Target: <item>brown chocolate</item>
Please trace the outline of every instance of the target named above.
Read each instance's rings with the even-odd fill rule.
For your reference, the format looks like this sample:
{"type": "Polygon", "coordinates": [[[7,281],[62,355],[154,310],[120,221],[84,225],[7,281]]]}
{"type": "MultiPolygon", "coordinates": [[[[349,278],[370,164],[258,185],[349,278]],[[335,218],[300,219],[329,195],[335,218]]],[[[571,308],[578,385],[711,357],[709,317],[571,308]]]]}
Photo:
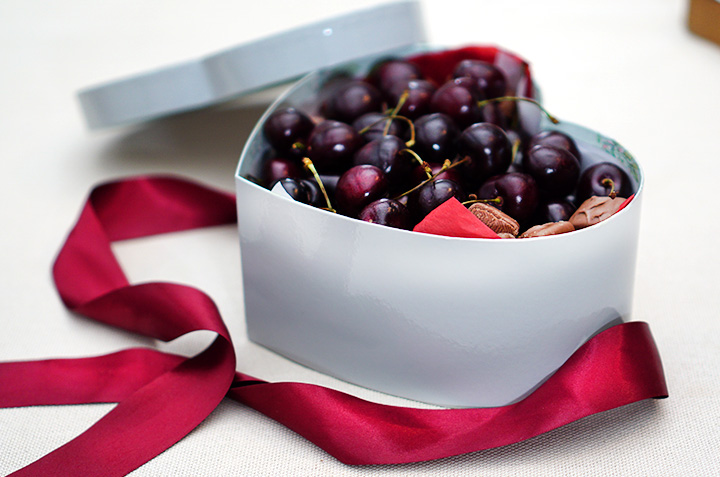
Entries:
{"type": "Polygon", "coordinates": [[[529,229],[519,236],[521,238],[526,238],[556,235],[574,231],[575,227],[568,221],[559,221],[557,222],[551,222],[534,226],[529,229]]]}
{"type": "Polygon", "coordinates": [[[593,196],[583,202],[573,215],[569,218],[569,222],[577,229],[581,229],[598,223],[608,218],[617,212],[626,199],[619,197],[614,198],[597,196],[593,196]]]}
{"type": "Polygon", "coordinates": [[[504,239],[512,239],[516,238],[516,236],[510,233],[502,232],[497,234],[499,238],[504,239]]]}
{"type": "Polygon", "coordinates": [[[495,207],[485,203],[478,202],[471,205],[469,209],[474,215],[497,234],[506,233],[517,236],[519,229],[519,225],[517,221],[511,217],[495,207]]]}

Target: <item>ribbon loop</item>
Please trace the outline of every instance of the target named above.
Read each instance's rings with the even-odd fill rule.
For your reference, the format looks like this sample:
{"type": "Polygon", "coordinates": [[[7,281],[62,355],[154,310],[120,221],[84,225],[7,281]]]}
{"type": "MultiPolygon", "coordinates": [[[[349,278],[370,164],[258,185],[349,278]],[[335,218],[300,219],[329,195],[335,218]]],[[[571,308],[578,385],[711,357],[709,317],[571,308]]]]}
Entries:
{"type": "Polygon", "coordinates": [[[69,309],[93,319],[143,335],[167,341],[196,330],[211,330],[218,336],[206,350],[189,359],[149,349],[131,349],[101,357],[0,363],[0,407],[105,402],[119,402],[116,407],[81,435],[12,475],[125,475],[173,445],[206,418],[225,396],[245,404],[296,431],[346,464],[390,464],[430,460],[505,445],[527,439],[589,415],[641,400],[668,396],[660,358],[646,323],[626,323],[610,328],[588,341],[552,376],[529,397],[514,404],[497,408],[428,410],[375,404],[322,386],[297,383],[269,383],[235,371],[235,355],[229,334],[212,299],[193,287],[168,283],[130,285],[111,249],[112,241],[235,222],[235,206],[233,196],[180,178],[162,177],[139,177],[102,185],[93,190],[52,269],[59,295],[69,309]]]}

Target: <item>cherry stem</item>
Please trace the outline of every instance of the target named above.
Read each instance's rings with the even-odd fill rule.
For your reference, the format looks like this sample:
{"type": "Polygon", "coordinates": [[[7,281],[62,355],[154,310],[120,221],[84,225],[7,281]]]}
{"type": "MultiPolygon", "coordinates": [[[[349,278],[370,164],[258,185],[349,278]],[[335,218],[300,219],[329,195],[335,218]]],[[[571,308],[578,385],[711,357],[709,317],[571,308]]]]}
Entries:
{"type": "Polygon", "coordinates": [[[462,204],[466,206],[469,205],[476,203],[480,203],[495,204],[502,205],[503,201],[502,197],[499,196],[492,199],[481,199],[473,198],[470,200],[462,202],[462,204]]]}
{"type": "MultiPolygon", "coordinates": [[[[382,118],[380,119],[375,121],[364,127],[359,131],[358,130],[358,134],[363,135],[369,131],[372,127],[379,123],[384,121],[388,121],[388,119],[386,118],[382,118]]],[[[391,122],[393,118],[389,118],[390,123],[391,122]]]]}
{"type": "Polygon", "coordinates": [[[416,190],[420,188],[437,177],[444,172],[448,170],[458,166],[461,164],[469,161],[469,157],[467,156],[457,161],[453,162],[447,159],[445,160],[441,169],[436,173],[409,190],[395,197],[394,200],[398,200],[403,197],[410,194],[416,190]]]}
{"type": "Polygon", "coordinates": [[[329,197],[327,193],[323,183],[314,165],[310,159],[305,156],[302,160],[303,164],[307,170],[309,170],[315,179],[318,184],[325,199],[327,204],[327,210],[336,213],[335,209],[332,208],[329,197]]]}
{"type": "Polygon", "coordinates": [[[369,131],[370,128],[384,121],[386,121],[383,131],[383,136],[387,136],[389,133],[389,129],[393,120],[398,119],[404,121],[409,125],[410,131],[410,139],[405,142],[406,147],[412,147],[415,143],[415,130],[413,121],[406,117],[398,114],[399,111],[406,101],[409,95],[409,90],[405,90],[402,94],[398,101],[398,103],[392,110],[384,112],[388,117],[377,120],[363,128],[359,132],[360,136],[369,131]]]}
{"type": "Polygon", "coordinates": [[[428,178],[432,178],[432,171],[429,164],[420,157],[416,152],[409,149],[404,149],[398,152],[401,153],[406,153],[411,155],[423,168],[428,178]]]}
{"type": "Polygon", "coordinates": [[[516,159],[521,143],[520,139],[516,139],[512,144],[512,150],[511,154],[512,160],[510,161],[514,164],[516,159]]]}
{"type": "Polygon", "coordinates": [[[558,124],[559,120],[553,116],[541,105],[536,101],[530,98],[514,96],[503,96],[501,97],[492,98],[480,101],[476,104],[480,107],[483,107],[488,104],[497,102],[512,101],[522,101],[529,102],[537,106],[548,118],[553,124],[558,124]]]}
{"type": "Polygon", "coordinates": [[[397,116],[394,118],[403,120],[408,123],[409,127],[410,134],[410,138],[405,143],[406,147],[412,147],[415,143],[415,129],[413,121],[408,118],[404,116],[397,116]]]}
{"type": "MultiPolygon", "coordinates": [[[[406,101],[409,95],[409,90],[405,89],[399,99],[397,104],[394,109],[390,112],[390,118],[398,116],[399,111],[402,107],[406,101]]],[[[389,129],[389,122],[387,126],[386,124],[386,130],[383,134],[387,135],[387,129],[389,129]]]]}
{"type": "MultiPolygon", "coordinates": [[[[361,129],[358,134],[362,135],[369,131],[369,129],[378,124],[386,120],[388,125],[394,120],[400,120],[405,122],[409,125],[410,131],[410,139],[405,142],[406,147],[412,147],[415,142],[415,131],[413,122],[408,118],[404,116],[398,115],[393,116],[389,116],[386,118],[382,118],[377,120],[361,129]]],[[[383,130],[383,135],[387,135],[387,131],[383,130]]]]}
{"type": "Polygon", "coordinates": [[[615,189],[614,181],[610,178],[606,178],[601,181],[601,184],[607,188],[611,189],[608,195],[612,199],[616,198],[617,193],[615,189]]]}

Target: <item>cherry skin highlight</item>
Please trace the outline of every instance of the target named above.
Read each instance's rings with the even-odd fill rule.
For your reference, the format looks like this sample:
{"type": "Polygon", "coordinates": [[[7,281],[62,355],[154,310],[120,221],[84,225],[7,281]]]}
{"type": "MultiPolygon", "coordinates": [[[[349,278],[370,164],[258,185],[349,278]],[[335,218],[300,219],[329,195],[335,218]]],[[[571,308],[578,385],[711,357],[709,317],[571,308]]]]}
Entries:
{"type": "Polygon", "coordinates": [[[486,99],[504,96],[507,88],[507,83],[504,75],[501,70],[489,63],[484,61],[467,59],[460,62],[453,71],[453,78],[468,77],[473,80],[473,87],[480,99],[486,99]]]}
{"type": "Polygon", "coordinates": [[[478,98],[468,86],[463,82],[464,78],[460,78],[448,82],[439,87],[432,97],[430,104],[431,111],[438,112],[448,115],[460,128],[464,128],[472,124],[481,120],[482,116],[481,110],[478,104],[478,98]]]}
{"type": "Polygon", "coordinates": [[[382,99],[380,91],[370,84],[359,80],[348,81],[337,87],[331,95],[324,101],[321,109],[325,117],[329,119],[335,119],[347,123],[351,123],[359,117],[367,113],[380,111],[382,106],[382,99]]]}
{"type": "Polygon", "coordinates": [[[294,108],[285,108],[274,112],[267,119],[263,126],[263,132],[265,137],[278,154],[287,156],[300,157],[304,151],[304,145],[307,139],[314,127],[314,124],[308,116],[294,108]]]}
{"type": "Polygon", "coordinates": [[[324,199],[317,184],[313,181],[305,179],[300,179],[288,177],[285,177],[276,182],[273,187],[278,183],[282,185],[286,192],[295,200],[299,202],[317,207],[324,207],[324,199]]]}
{"type": "Polygon", "coordinates": [[[388,182],[382,170],[375,166],[371,165],[358,165],[352,167],[340,176],[335,191],[335,201],[338,211],[351,217],[356,217],[361,210],[370,203],[384,197],[388,192],[388,182]]]}
{"type": "Polygon", "coordinates": [[[400,184],[404,184],[412,171],[413,165],[413,160],[411,156],[403,151],[406,147],[404,142],[395,136],[384,136],[384,137],[371,141],[361,148],[355,155],[353,161],[354,165],[368,164],[376,166],[382,170],[391,185],[400,184]]]}
{"type": "Polygon", "coordinates": [[[430,113],[430,105],[432,97],[437,88],[427,80],[413,79],[404,84],[397,84],[394,88],[388,95],[388,101],[389,107],[393,108],[400,103],[402,96],[407,93],[407,96],[404,101],[397,114],[411,119],[416,119],[421,116],[430,113]]]}
{"type": "Polygon", "coordinates": [[[502,129],[490,123],[476,123],[464,130],[458,139],[458,148],[460,155],[469,158],[469,162],[462,166],[463,171],[467,176],[468,180],[479,183],[490,177],[507,171],[512,161],[512,144],[502,129]]]}
{"type": "Polygon", "coordinates": [[[351,162],[354,154],[362,144],[362,140],[358,133],[348,124],[333,120],[324,120],[315,127],[309,137],[307,151],[308,157],[312,160],[319,172],[323,173],[338,172],[345,170],[351,162]]]}
{"type": "Polygon", "coordinates": [[[577,208],[567,199],[553,199],[540,202],[536,211],[535,218],[535,222],[538,224],[542,224],[550,222],[568,221],[577,208]]]}
{"type": "Polygon", "coordinates": [[[533,135],[528,142],[527,150],[530,150],[537,146],[552,146],[567,150],[569,152],[581,163],[581,155],[574,140],[566,134],[555,130],[545,130],[533,135]]]}
{"type": "Polygon", "coordinates": [[[360,220],[396,228],[405,229],[410,229],[412,224],[410,214],[406,206],[396,200],[384,198],[372,202],[363,208],[358,217],[360,220]]]}
{"type": "Polygon", "coordinates": [[[453,159],[456,153],[456,139],[460,132],[456,125],[450,117],[441,113],[433,113],[421,117],[415,121],[415,144],[413,148],[424,161],[431,162],[442,162],[447,159],[453,159]]]}
{"type": "Polygon", "coordinates": [[[447,179],[435,179],[428,182],[412,193],[408,200],[408,205],[414,217],[415,222],[419,222],[430,212],[443,203],[453,197],[457,198],[461,202],[465,200],[465,194],[459,184],[447,179]]]}
{"type": "Polygon", "coordinates": [[[367,81],[375,86],[383,93],[387,95],[399,87],[401,87],[411,80],[422,79],[422,73],[416,65],[404,60],[394,59],[384,60],[372,67],[370,73],[368,74],[367,81]]]}
{"type": "Polygon", "coordinates": [[[580,173],[579,161],[568,150],[550,146],[536,146],[529,151],[524,161],[525,169],[535,180],[542,194],[546,197],[557,198],[567,196],[575,189],[580,173]]]}

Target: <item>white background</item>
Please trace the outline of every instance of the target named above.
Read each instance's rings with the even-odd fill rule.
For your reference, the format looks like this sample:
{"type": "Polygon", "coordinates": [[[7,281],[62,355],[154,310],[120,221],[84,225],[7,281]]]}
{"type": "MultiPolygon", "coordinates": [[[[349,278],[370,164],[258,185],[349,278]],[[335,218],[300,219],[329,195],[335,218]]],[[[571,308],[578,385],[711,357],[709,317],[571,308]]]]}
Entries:
{"type": "MultiPolygon", "coordinates": [[[[558,117],[582,124],[619,141],[640,160],[646,175],[633,319],[649,322],[664,362],[671,398],[666,400],[640,403],[592,417],[520,444],[425,464],[356,468],[344,466],[294,433],[237,403],[226,401],[188,437],[133,473],[144,475],[720,475],[716,451],[720,436],[720,327],[718,225],[720,166],[720,47],[693,35],[686,28],[686,0],[509,1],[423,1],[429,40],[439,45],[497,44],[529,58],[547,108],[558,117]]],[[[50,265],[92,185],[104,180],[150,172],[173,172],[230,190],[239,152],[268,97],[247,98],[230,106],[176,116],[149,124],[92,132],[86,129],[74,95],[79,88],[213,52],[292,27],[376,3],[368,0],[287,2],[268,0],[257,2],[126,0],[44,2],[37,0],[3,0],[0,4],[0,326],[0,361],[102,354],[149,341],[71,315],[62,307],[50,280],[50,265]]],[[[246,341],[244,332],[239,254],[233,227],[121,243],[115,247],[132,281],[163,279],[184,282],[205,290],[217,301],[238,348],[240,370],[267,380],[311,381],[391,404],[401,400],[356,388],[303,368],[246,341]]],[[[0,475],[20,468],[76,436],[112,408],[112,404],[0,409],[0,475]]],[[[185,350],[204,340],[200,337],[177,348],[185,350]]]]}

